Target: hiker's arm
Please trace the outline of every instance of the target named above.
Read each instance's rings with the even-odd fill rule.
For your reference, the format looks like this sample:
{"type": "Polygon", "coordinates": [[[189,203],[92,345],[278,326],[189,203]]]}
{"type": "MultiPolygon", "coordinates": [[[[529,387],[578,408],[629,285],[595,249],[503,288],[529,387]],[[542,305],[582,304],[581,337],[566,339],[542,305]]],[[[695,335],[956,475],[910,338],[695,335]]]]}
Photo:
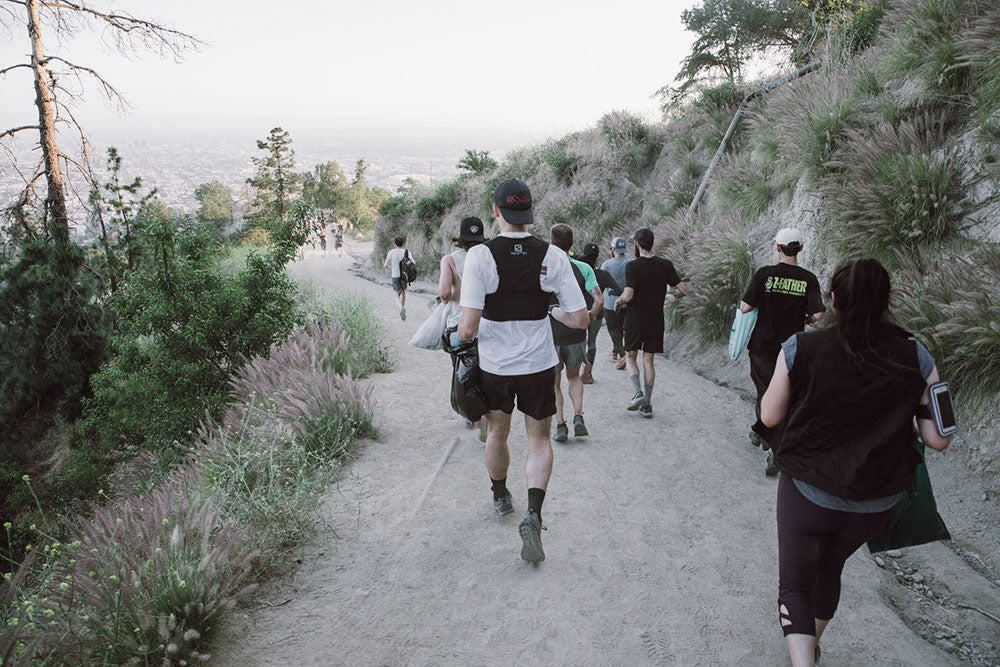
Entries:
{"type": "Polygon", "coordinates": [[[483,309],[475,309],[466,306],[462,308],[460,321],[458,327],[458,332],[459,340],[464,342],[473,340],[477,336],[483,309]]]}
{"type": "Polygon", "coordinates": [[[634,291],[632,287],[625,287],[621,295],[617,299],[615,305],[615,311],[621,310],[621,307],[631,301],[634,295],[634,291]]]}
{"type": "MultiPolygon", "coordinates": [[[[587,329],[591,321],[590,313],[585,308],[568,313],[557,306],[550,313],[552,317],[568,327],[576,329],[587,329]]],[[[465,312],[463,308],[463,318],[465,312]]]]}
{"type": "Polygon", "coordinates": [[[755,308],[746,302],[741,300],[739,307],[740,312],[744,314],[751,312],[755,308]]]}
{"type": "Polygon", "coordinates": [[[781,423],[787,415],[790,398],[790,381],[783,349],[778,356],[776,366],[770,382],[761,402],[761,421],[768,427],[774,427],[781,423]]]}
{"type": "Polygon", "coordinates": [[[685,282],[682,281],[677,283],[677,284],[673,286],[678,293],[682,296],[685,296],[689,294],[689,289],[685,282]]]}
{"type": "Polygon", "coordinates": [[[594,302],[589,314],[589,319],[594,320],[598,317],[603,309],[604,297],[599,287],[595,287],[590,290],[590,294],[594,297],[594,302]]]}
{"type": "Polygon", "coordinates": [[[440,275],[438,289],[438,295],[441,300],[446,302],[451,300],[453,290],[454,276],[454,260],[449,254],[442,258],[440,266],[440,275]]]}

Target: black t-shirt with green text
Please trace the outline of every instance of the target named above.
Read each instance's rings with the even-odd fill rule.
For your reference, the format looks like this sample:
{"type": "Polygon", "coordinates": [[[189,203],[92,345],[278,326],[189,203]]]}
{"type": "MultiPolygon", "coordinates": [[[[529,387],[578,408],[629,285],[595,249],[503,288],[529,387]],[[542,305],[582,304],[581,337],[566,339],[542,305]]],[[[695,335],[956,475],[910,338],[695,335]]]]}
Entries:
{"type": "Polygon", "coordinates": [[[744,296],[743,301],[758,309],[758,318],[748,344],[748,350],[757,354],[778,354],[781,344],[790,336],[805,329],[806,317],[826,310],[822,300],[818,279],[814,274],[801,267],[784,263],[778,263],[758,270],[744,296]]]}
{"type": "Polygon", "coordinates": [[[625,286],[634,289],[634,295],[631,301],[627,304],[625,322],[628,328],[639,326],[643,331],[653,332],[664,329],[663,309],[667,286],[676,286],[681,280],[671,261],[660,257],[639,257],[629,262],[625,268],[625,286]]]}

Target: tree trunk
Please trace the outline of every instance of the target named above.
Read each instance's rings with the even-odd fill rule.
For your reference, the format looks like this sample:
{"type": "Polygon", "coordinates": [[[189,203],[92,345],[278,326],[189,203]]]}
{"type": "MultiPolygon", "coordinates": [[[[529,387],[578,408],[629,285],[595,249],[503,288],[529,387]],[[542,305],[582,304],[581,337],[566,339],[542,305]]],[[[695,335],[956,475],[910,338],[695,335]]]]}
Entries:
{"type": "Polygon", "coordinates": [[[40,0],[25,0],[29,15],[28,30],[32,45],[31,65],[33,70],[36,95],[36,104],[39,116],[40,145],[43,151],[44,167],[47,180],[47,194],[45,202],[45,219],[50,233],[56,242],[62,245],[69,245],[69,224],[63,178],[59,162],[59,150],[56,142],[55,111],[54,99],[49,83],[41,35],[41,26],[38,6],[40,0]]]}

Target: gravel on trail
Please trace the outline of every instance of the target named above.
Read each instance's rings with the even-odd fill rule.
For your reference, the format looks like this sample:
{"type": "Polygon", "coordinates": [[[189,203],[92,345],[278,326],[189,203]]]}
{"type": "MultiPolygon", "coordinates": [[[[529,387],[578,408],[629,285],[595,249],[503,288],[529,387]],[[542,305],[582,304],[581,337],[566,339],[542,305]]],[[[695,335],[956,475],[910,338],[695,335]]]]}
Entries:
{"type": "MultiPolygon", "coordinates": [[[[480,441],[449,406],[450,361],[443,352],[410,348],[406,344],[426,316],[428,295],[408,294],[408,319],[401,323],[391,289],[353,275],[348,254],[366,258],[372,245],[349,240],[344,257],[308,255],[290,270],[326,291],[353,290],[370,294],[398,351],[397,371],[374,378],[380,440],[366,443],[324,501],[324,514],[331,528],[293,554],[302,564],[263,587],[257,608],[240,610],[219,643],[214,662],[223,665],[591,665],[788,664],[788,655],[777,621],[776,480],[763,476],[763,454],[746,442],[753,409],[740,396],[660,357],[650,420],[624,409],[632,393],[624,372],[607,359],[608,338],[600,333],[594,383],[585,388],[584,411],[590,436],[554,444],[554,469],[543,509],[545,561],[535,568],[521,560],[517,527],[526,506],[523,466],[527,440],[516,413],[510,440],[511,466],[508,481],[518,511],[501,519],[495,514],[480,441]]],[[[878,591],[883,571],[863,549],[845,565],[841,606],[822,641],[824,665],[948,665],[958,660],[918,637],[883,601],[878,591]]]]}

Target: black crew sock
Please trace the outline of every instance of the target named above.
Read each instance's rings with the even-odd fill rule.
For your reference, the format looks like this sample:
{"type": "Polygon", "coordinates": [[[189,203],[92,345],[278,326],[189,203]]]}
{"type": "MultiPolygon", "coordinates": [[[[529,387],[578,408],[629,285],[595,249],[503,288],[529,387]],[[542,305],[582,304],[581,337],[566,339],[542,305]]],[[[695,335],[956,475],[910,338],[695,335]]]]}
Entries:
{"type": "Polygon", "coordinates": [[[538,488],[528,488],[528,512],[535,512],[541,521],[541,510],[546,490],[538,488]]]}
{"type": "Polygon", "coordinates": [[[509,494],[509,492],[506,486],[506,476],[505,478],[498,480],[491,479],[492,488],[494,497],[494,500],[498,500],[509,494]]]}

